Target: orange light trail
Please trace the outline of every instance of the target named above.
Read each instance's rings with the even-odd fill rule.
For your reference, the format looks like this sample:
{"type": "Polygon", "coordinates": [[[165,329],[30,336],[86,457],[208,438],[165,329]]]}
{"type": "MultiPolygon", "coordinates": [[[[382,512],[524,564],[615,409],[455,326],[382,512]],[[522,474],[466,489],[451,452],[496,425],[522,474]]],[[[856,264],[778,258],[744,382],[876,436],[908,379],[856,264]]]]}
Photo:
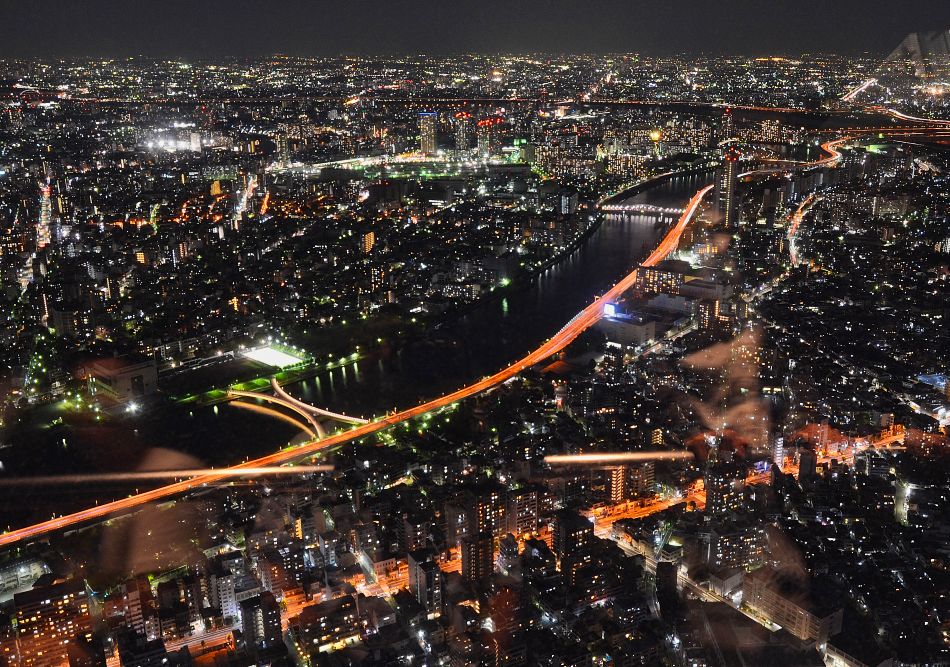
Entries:
{"type": "Polygon", "coordinates": [[[848,93],[841,99],[844,101],[849,102],[855,99],[860,94],[879,81],[875,78],[871,78],[856,87],[848,93]]]}
{"type": "Polygon", "coordinates": [[[907,121],[924,123],[933,125],[944,126],[950,126],[950,121],[937,119],[917,117],[909,115],[890,108],[884,110],[892,116],[898,119],[907,121]]]}
{"type": "MultiPolygon", "coordinates": [[[[852,137],[845,137],[825,142],[820,147],[828,156],[809,162],[804,162],[793,160],[786,160],[776,159],[764,160],[764,162],[771,164],[787,164],[791,168],[797,168],[804,169],[816,167],[826,166],[840,161],[843,155],[837,148],[844,143],[852,139],[852,137]]],[[[750,176],[762,173],[770,173],[774,171],[788,171],[780,169],[778,170],[763,170],[747,172],[739,175],[739,178],[750,176]]]]}
{"type": "Polygon", "coordinates": [[[810,194],[802,203],[791,217],[787,238],[790,243],[790,258],[793,264],[798,264],[796,242],[799,228],[804,218],[806,210],[815,202],[817,198],[815,194],[810,194]]]}

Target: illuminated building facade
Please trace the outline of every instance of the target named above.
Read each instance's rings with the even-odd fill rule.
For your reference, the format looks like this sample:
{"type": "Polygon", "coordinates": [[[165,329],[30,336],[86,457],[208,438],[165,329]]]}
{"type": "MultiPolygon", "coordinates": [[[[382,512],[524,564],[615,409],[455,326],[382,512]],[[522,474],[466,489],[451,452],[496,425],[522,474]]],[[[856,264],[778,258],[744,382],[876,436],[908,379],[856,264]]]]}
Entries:
{"type": "Polygon", "coordinates": [[[21,667],[57,667],[67,661],[69,644],[82,637],[89,641],[93,633],[88,594],[84,583],[80,580],[61,583],[35,589],[14,596],[16,632],[21,667]]]}
{"type": "Polygon", "coordinates": [[[736,147],[730,145],[725,150],[717,181],[719,211],[723,218],[723,223],[726,228],[731,229],[736,227],[738,223],[737,198],[736,189],[737,185],[740,153],[736,147]]]}
{"type": "Polygon", "coordinates": [[[527,486],[508,492],[507,523],[507,531],[517,536],[534,533],[538,527],[538,492],[534,489],[527,486]]]}
{"type": "Polygon", "coordinates": [[[499,131],[503,120],[498,117],[490,117],[479,120],[476,127],[477,148],[478,156],[483,159],[486,159],[497,154],[500,148],[499,141],[499,131]]]}
{"type": "Polygon", "coordinates": [[[38,222],[36,226],[36,248],[38,251],[43,249],[49,245],[51,237],[50,227],[51,229],[52,211],[50,192],[51,192],[49,184],[43,184],[40,189],[40,210],[38,222]]]}
{"type": "Polygon", "coordinates": [[[740,510],[744,499],[746,472],[743,466],[730,462],[710,463],[705,475],[706,499],[706,513],[713,516],[721,515],[740,510]]]}
{"type": "Polygon", "coordinates": [[[471,131],[472,115],[467,112],[460,112],[455,115],[454,124],[455,149],[461,153],[468,152],[471,148],[471,131]]]}
{"type": "Polygon", "coordinates": [[[717,300],[703,300],[699,302],[697,309],[697,318],[701,329],[708,330],[715,330],[721,325],[720,312],[720,302],[717,300]]]}
{"type": "Polygon", "coordinates": [[[409,551],[408,558],[408,569],[409,589],[414,598],[423,606],[430,615],[437,615],[441,613],[442,606],[443,574],[441,570],[433,560],[430,552],[426,550],[409,551]]]}
{"type": "Polygon", "coordinates": [[[766,619],[781,626],[800,640],[822,642],[841,631],[843,615],[842,607],[832,604],[823,603],[816,598],[820,591],[814,588],[809,592],[802,590],[798,584],[781,573],[769,567],[765,567],[747,575],[743,585],[743,604],[766,619]]]}
{"type": "Polygon", "coordinates": [[[490,533],[481,533],[465,537],[461,542],[461,574],[463,578],[472,581],[477,581],[493,573],[494,548],[493,539],[490,533]]]}
{"type": "Polygon", "coordinates": [[[558,510],[555,515],[552,548],[555,554],[562,560],[569,555],[583,551],[594,540],[594,524],[583,516],[569,509],[558,510]]]}
{"type": "Polygon", "coordinates": [[[707,564],[715,570],[739,568],[751,570],[764,564],[767,553],[767,533],[762,525],[732,522],[723,522],[715,525],[710,531],[707,556],[707,564]]]}
{"type": "Polygon", "coordinates": [[[633,498],[643,498],[651,496],[655,491],[655,464],[651,461],[650,461],[627,466],[626,494],[628,499],[633,498]]]}
{"type": "Polygon", "coordinates": [[[438,115],[434,112],[420,112],[419,117],[420,141],[420,148],[421,152],[427,155],[434,155],[438,148],[437,135],[438,115]]]}
{"type": "Polygon", "coordinates": [[[468,509],[468,529],[471,534],[487,533],[495,537],[500,537],[509,530],[506,518],[507,503],[504,489],[500,486],[485,486],[470,490],[466,495],[466,502],[468,509]]]}
{"type": "Polygon", "coordinates": [[[301,614],[290,625],[291,636],[301,653],[306,654],[334,651],[359,641],[361,634],[356,599],[352,596],[348,595],[304,607],[301,614]]]}

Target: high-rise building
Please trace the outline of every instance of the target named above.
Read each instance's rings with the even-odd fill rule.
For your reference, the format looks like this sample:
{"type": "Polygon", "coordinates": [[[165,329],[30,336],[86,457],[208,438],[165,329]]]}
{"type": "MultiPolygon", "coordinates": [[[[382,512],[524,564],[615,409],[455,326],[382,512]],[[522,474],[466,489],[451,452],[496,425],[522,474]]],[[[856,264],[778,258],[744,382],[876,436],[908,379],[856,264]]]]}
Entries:
{"type": "Polygon", "coordinates": [[[813,450],[803,449],[799,453],[799,479],[802,480],[814,479],[817,475],[817,455],[813,450]]]}
{"type": "Polygon", "coordinates": [[[376,236],[374,230],[369,230],[361,234],[360,241],[360,247],[362,254],[366,255],[371,253],[376,243],[376,236]]]}
{"type": "Polygon", "coordinates": [[[744,465],[733,462],[711,462],[706,471],[705,477],[706,499],[706,514],[713,516],[717,516],[741,510],[744,497],[746,473],[744,465]]]}
{"type": "Polygon", "coordinates": [[[733,113],[731,108],[727,107],[724,111],[721,126],[721,136],[720,141],[725,141],[734,137],[735,133],[735,127],[733,113]]]}
{"type": "Polygon", "coordinates": [[[780,436],[773,441],[771,450],[773,463],[779,466],[783,465],[785,453],[784,442],[784,438],[780,436]]]}
{"type": "Polygon", "coordinates": [[[409,589],[412,595],[426,610],[431,615],[437,615],[441,613],[442,607],[443,574],[437,563],[432,558],[431,552],[427,550],[409,551],[408,558],[408,565],[409,589]]]}
{"type": "Polygon", "coordinates": [[[721,323],[720,316],[720,304],[719,300],[713,299],[702,299],[697,306],[697,317],[700,329],[707,330],[714,330],[718,329],[721,323]]]}
{"type": "Polygon", "coordinates": [[[627,499],[627,470],[626,466],[621,465],[607,468],[608,497],[610,504],[616,504],[623,502],[627,499]]]}
{"type": "Polygon", "coordinates": [[[74,580],[35,589],[14,595],[14,614],[19,655],[21,667],[58,667],[67,662],[69,645],[78,637],[82,637],[87,641],[92,641],[92,624],[86,587],[82,580],[74,580]]]}
{"type": "Polygon", "coordinates": [[[536,489],[528,486],[524,486],[517,489],[509,490],[507,496],[507,531],[515,535],[519,536],[536,532],[538,525],[538,493],[536,489]]]}
{"type": "Polygon", "coordinates": [[[464,537],[461,542],[461,576],[470,581],[477,581],[493,573],[494,549],[494,541],[491,534],[485,532],[464,537]]]}
{"type": "Polygon", "coordinates": [[[278,644],[282,641],[281,613],[279,604],[272,593],[265,591],[257,595],[242,601],[240,605],[242,624],[242,630],[245,642],[252,650],[278,644]]]}
{"type": "Polygon", "coordinates": [[[403,514],[396,527],[397,539],[399,551],[403,553],[425,548],[427,543],[430,530],[429,520],[425,516],[412,512],[408,512],[403,514]]]}
{"type": "Polygon", "coordinates": [[[505,574],[509,574],[509,572],[520,564],[520,555],[518,542],[510,532],[499,541],[499,553],[497,561],[501,570],[505,574]]]}
{"type": "Polygon", "coordinates": [[[655,466],[653,462],[649,461],[641,463],[627,466],[627,477],[626,490],[627,498],[643,498],[652,495],[655,491],[655,466]]]}
{"type": "Polygon", "coordinates": [[[437,151],[438,146],[437,137],[438,114],[434,112],[419,112],[420,148],[421,152],[427,155],[434,155],[437,151]]]}
{"type": "Polygon", "coordinates": [[[464,505],[457,502],[447,502],[444,507],[443,513],[444,529],[447,543],[451,545],[457,545],[465,537],[470,534],[469,521],[469,514],[464,505]]]}
{"type": "Polygon", "coordinates": [[[509,531],[506,519],[507,500],[504,487],[496,483],[477,486],[468,490],[466,494],[466,504],[468,512],[468,529],[470,534],[488,533],[495,537],[500,537],[509,531]]]}
{"type": "Polygon", "coordinates": [[[564,559],[567,555],[577,553],[582,551],[594,541],[594,524],[583,516],[570,509],[562,509],[555,513],[553,532],[552,549],[559,559],[564,559]]]}
{"type": "Polygon", "coordinates": [[[51,236],[50,230],[52,221],[51,190],[49,184],[43,184],[40,188],[40,211],[38,221],[36,227],[36,248],[38,251],[43,249],[50,244],[51,236]]]}
{"type": "Polygon", "coordinates": [[[723,160],[717,177],[718,201],[719,214],[723,215],[723,222],[725,227],[730,229],[736,227],[738,223],[737,196],[736,190],[737,186],[739,162],[741,154],[736,146],[730,145],[724,149],[723,160]]]}
{"type": "Polygon", "coordinates": [[[741,568],[750,570],[762,565],[766,560],[767,536],[764,526],[754,523],[727,521],[716,523],[710,530],[706,562],[714,570],[741,568]]]}
{"type": "Polygon", "coordinates": [[[526,622],[526,603],[522,588],[503,584],[490,593],[485,605],[489,628],[497,648],[495,664],[499,667],[511,667],[524,664],[526,660],[526,647],[524,636],[526,622]]]}
{"type": "Polygon", "coordinates": [[[499,148],[498,141],[498,132],[503,121],[498,117],[490,117],[479,120],[476,127],[477,149],[479,158],[486,159],[498,153],[499,148]]]}
{"type": "Polygon", "coordinates": [[[455,137],[455,149],[461,153],[469,151],[471,147],[471,127],[472,117],[471,113],[462,111],[456,114],[454,131],[455,137]]]}
{"type": "Polygon", "coordinates": [[[158,638],[159,632],[159,627],[157,605],[151,590],[150,584],[146,575],[139,575],[125,583],[125,592],[123,599],[126,625],[132,629],[137,634],[145,637],[150,640],[158,638]]]}
{"type": "Polygon", "coordinates": [[[276,141],[279,166],[286,168],[290,162],[290,155],[288,138],[286,133],[282,132],[277,134],[276,141]]]}

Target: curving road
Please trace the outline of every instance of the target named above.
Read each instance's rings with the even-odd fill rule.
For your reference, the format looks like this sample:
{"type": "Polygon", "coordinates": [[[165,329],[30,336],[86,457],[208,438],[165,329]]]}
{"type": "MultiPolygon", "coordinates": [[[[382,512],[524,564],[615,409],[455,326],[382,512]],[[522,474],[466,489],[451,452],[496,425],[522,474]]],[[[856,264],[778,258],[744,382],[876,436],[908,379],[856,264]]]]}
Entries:
{"type": "Polygon", "coordinates": [[[228,389],[228,397],[238,397],[270,402],[285,408],[299,415],[312,427],[312,431],[321,438],[326,437],[326,431],[320,422],[315,418],[313,413],[302,408],[293,401],[286,399],[280,395],[274,396],[257,392],[228,389]]]}
{"type": "Polygon", "coordinates": [[[339,413],[334,412],[308,404],[294,397],[284,390],[276,378],[271,378],[271,385],[276,395],[307,413],[324,417],[336,421],[352,425],[363,425],[369,423],[370,420],[357,417],[353,417],[339,413]]]}

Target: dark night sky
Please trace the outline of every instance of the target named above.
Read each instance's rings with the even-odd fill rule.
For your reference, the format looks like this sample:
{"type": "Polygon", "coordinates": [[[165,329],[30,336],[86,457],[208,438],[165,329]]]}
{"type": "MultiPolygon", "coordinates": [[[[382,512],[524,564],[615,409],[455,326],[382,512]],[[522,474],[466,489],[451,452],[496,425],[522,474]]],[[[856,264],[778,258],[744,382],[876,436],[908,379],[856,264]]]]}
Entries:
{"type": "Polygon", "coordinates": [[[950,28],[950,0],[387,0],[15,0],[0,0],[0,57],[107,56],[136,55],[185,57],[250,56],[271,54],[330,55],[341,53],[574,52],[608,52],[744,54],[793,54],[816,51],[850,53],[866,51],[887,54],[908,32],[950,28]]]}

